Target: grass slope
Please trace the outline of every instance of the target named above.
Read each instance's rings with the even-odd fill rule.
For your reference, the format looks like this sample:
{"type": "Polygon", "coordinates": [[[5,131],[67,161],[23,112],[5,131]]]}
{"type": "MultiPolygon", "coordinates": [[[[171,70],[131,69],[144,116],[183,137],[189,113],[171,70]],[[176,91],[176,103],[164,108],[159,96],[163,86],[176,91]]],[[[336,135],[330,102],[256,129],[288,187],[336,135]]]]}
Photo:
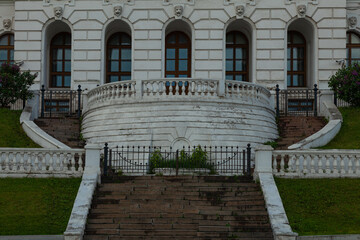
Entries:
{"type": "Polygon", "coordinates": [[[21,126],[19,122],[20,114],[21,116],[21,111],[11,111],[7,109],[1,108],[0,109],[0,147],[23,148],[39,148],[40,146],[35,143],[26,135],[21,126]]]}
{"type": "Polygon", "coordinates": [[[359,202],[360,196],[360,179],[286,179],[276,178],[275,180],[278,188],[292,229],[300,235],[321,235],[344,234],[360,234],[360,206],[359,202]]]}
{"type": "Polygon", "coordinates": [[[81,180],[80,178],[60,179],[49,178],[47,179],[31,179],[27,178],[19,179],[4,178],[6,179],[0,179],[0,235],[34,235],[57,234],[61,234],[65,231],[72,208],[81,180]]]}
{"type": "Polygon", "coordinates": [[[333,140],[326,145],[319,149],[360,149],[360,108],[347,107],[349,108],[339,108],[340,112],[341,112],[343,117],[343,121],[342,126],[340,131],[333,140]]]}

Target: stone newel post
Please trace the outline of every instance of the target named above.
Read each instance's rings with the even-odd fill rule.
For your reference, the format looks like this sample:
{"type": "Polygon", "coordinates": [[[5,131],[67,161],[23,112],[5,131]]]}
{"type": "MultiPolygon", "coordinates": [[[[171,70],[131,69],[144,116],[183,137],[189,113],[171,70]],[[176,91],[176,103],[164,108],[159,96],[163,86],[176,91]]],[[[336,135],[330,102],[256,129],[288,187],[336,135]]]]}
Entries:
{"type": "Polygon", "coordinates": [[[255,149],[255,168],[253,176],[254,176],[254,180],[258,180],[258,177],[259,173],[272,173],[272,153],[273,149],[271,146],[265,145],[258,145],[255,149]]]}

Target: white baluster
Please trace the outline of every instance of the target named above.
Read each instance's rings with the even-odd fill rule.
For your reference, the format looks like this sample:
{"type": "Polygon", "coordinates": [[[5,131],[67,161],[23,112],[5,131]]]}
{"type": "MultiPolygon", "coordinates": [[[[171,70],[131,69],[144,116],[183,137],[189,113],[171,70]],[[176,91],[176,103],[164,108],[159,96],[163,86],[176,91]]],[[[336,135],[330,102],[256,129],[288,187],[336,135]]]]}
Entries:
{"type": "Polygon", "coordinates": [[[350,175],[354,175],[354,171],[353,166],[354,168],[353,163],[353,155],[351,155],[349,156],[348,165],[348,174],[350,175]]]}
{"type": "Polygon", "coordinates": [[[79,167],[78,171],[81,172],[83,172],[84,171],[83,164],[84,163],[83,158],[83,154],[81,153],[79,153],[79,167]]]}
{"type": "Polygon", "coordinates": [[[360,156],[358,155],[357,154],[354,158],[355,164],[355,171],[356,175],[360,176],[358,175],[360,175],[360,156]]]}
{"type": "Polygon", "coordinates": [[[272,159],[272,165],[273,173],[276,174],[278,172],[277,167],[277,155],[275,154],[273,154],[272,159]]]}
{"type": "Polygon", "coordinates": [[[49,172],[50,170],[50,172],[54,170],[55,159],[56,155],[55,153],[49,153],[48,169],[49,172]]]}
{"type": "Polygon", "coordinates": [[[331,174],[332,168],[331,170],[331,166],[330,164],[333,160],[331,155],[326,155],[326,165],[325,163],[326,168],[325,173],[327,174],[331,174]]]}
{"type": "Polygon", "coordinates": [[[75,162],[76,164],[75,159],[75,154],[73,153],[71,153],[71,172],[73,173],[77,172],[75,170],[75,162]]]}
{"type": "Polygon", "coordinates": [[[24,166],[24,162],[25,152],[21,153],[19,153],[20,159],[20,163],[18,164],[20,164],[19,168],[19,172],[25,172],[24,166]]]}
{"type": "Polygon", "coordinates": [[[341,160],[340,156],[336,156],[335,159],[334,164],[335,162],[334,173],[339,175],[341,172],[341,160]]]}
{"type": "Polygon", "coordinates": [[[294,170],[295,159],[295,155],[288,155],[289,159],[288,164],[288,170],[291,174],[294,170]]]}
{"type": "Polygon", "coordinates": [[[284,175],[285,171],[284,172],[285,166],[285,155],[281,154],[280,157],[281,155],[280,162],[280,171],[281,175],[284,175]]]}
{"type": "Polygon", "coordinates": [[[348,159],[346,155],[344,156],[340,156],[341,160],[340,163],[341,171],[340,169],[341,175],[347,174],[346,173],[347,171],[345,170],[348,170],[348,159]]]}
{"type": "Polygon", "coordinates": [[[311,174],[315,174],[316,173],[315,160],[316,159],[318,159],[317,156],[309,156],[310,158],[310,172],[311,174]]]}

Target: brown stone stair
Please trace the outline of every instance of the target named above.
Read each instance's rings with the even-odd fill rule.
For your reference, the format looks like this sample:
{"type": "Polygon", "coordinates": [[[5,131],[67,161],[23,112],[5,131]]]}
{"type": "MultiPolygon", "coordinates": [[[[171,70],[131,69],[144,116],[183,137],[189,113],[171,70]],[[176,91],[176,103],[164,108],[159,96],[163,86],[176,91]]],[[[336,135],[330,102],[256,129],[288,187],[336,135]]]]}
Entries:
{"type": "Polygon", "coordinates": [[[84,148],[85,142],[80,139],[80,121],[78,118],[70,117],[64,117],[62,118],[41,118],[34,120],[35,124],[36,124],[43,130],[51,136],[68,146],[72,148],[84,148]]]}
{"type": "Polygon", "coordinates": [[[126,177],[118,177],[118,183],[104,181],[97,188],[88,217],[84,240],[104,239],[108,240],[121,239],[248,239],[274,239],[260,186],[247,177],[191,176],[172,177],[152,176],[126,177]]]}
{"type": "Polygon", "coordinates": [[[278,147],[275,149],[287,149],[291,145],[300,141],[312,135],[322,129],[326,124],[326,120],[322,117],[316,117],[294,116],[289,116],[285,117],[280,117],[278,123],[279,133],[280,137],[278,141],[278,147]]]}

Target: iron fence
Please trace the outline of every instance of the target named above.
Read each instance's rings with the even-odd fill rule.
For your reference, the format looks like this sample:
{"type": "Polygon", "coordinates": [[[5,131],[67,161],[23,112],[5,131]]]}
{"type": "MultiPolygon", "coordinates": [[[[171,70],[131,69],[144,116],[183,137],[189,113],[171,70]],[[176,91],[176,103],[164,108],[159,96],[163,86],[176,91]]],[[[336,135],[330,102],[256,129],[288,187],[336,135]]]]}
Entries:
{"type": "Polygon", "coordinates": [[[40,107],[41,105],[40,111],[40,115],[42,118],[46,117],[53,118],[51,117],[72,116],[76,116],[80,119],[82,107],[82,94],[81,85],[78,85],[78,90],[46,90],[43,84],[41,90],[40,107]]]}
{"type": "Polygon", "coordinates": [[[351,105],[347,102],[343,100],[338,98],[336,92],[334,92],[333,99],[334,100],[334,104],[338,107],[350,107],[351,105]]]}
{"type": "Polygon", "coordinates": [[[251,148],[249,143],[246,149],[242,149],[238,147],[217,146],[213,147],[202,146],[192,147],[184,147],[181,149],[155,147],[135,146],[130,147],[118,146],[114,148],[109,148],[106,142],[104,149],[103,168],[102,172],[104,176],[108,176],[112,177],[123,174],[134,175],[156,174],[165,175],[204,174],[231,175],[251,175],[251,148]]]}
{"type": "Polygon", "coordinates": [[[290,89],[280,90],[278,85],[276,85],[276,114],[279,118],[279,116],[292,116],[296,115],[307,116],[318,116],[318,105],[319,91],[316,84],[314,84],[314,89],[290,89]]]}
{"type": "Polygon", "coordinates": [[[24,109],[26,104],[26,100],[22,99],[18,99],[15,103],[10,104],[10,110],[22,110],[24,109]]]}

